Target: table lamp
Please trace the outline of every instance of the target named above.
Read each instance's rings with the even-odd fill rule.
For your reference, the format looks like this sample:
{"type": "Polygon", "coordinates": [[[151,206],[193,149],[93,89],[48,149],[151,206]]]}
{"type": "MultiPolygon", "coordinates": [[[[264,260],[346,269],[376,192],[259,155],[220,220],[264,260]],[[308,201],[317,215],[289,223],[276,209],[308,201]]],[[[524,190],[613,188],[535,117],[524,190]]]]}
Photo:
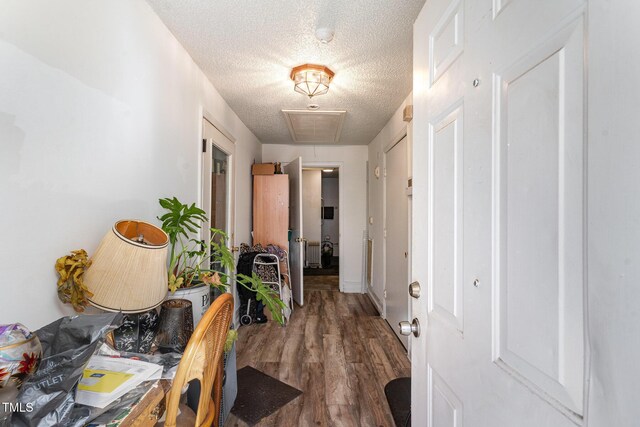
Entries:
{"type": "Polygon", "coordinates": [[[92,258],[92,263],[83,276],[88,290],[94,295],[88,300],[92,305],[106,311],[129,313],[141,313],[157,307],[164,301],[167,294],[167,251],[169,238],[163,230],[146,222],[134,220],[122,220],[115,223],[111,230],[105,235],[92,258]]]}
{"type": "Polygon", "coordinates": [[[123,220],[115,223],[112,229],[104,237],[92,258],[92,263],[84,275],[84,282],[93,296],[87,300],[101,310],[126,313],[121,326],[113,332],[114,346],[121,351],[148,353],[151,347],[158,328],[158,315],[155,309],[164,301],[167,294],[167,255],[169,238],[163,230],[146,222],[134,220],[123,220]]]}

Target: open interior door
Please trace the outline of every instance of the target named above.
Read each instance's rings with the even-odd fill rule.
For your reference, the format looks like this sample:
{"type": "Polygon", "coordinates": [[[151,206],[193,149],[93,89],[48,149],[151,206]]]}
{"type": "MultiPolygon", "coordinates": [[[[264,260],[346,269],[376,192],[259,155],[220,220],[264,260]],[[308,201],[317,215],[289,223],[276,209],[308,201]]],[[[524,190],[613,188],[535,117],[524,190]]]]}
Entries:
{"type": "Polygon", "coordinates": [[[290,273],[293,297],[294,301],[301,306],[303,305],[303,259],[304,252],[302,190],[302,160],[299,156],[284,167],[284,172],[288,174],[289,178],[290,189],[289,193],[290,197],[290,227],[292,233],[289,250],[289,258],[291,271],[290,273]]]}
{"type": "Polygon", "coordinates": [[[489,13],[490,1],[429,0],[414,24],[413,223],[412,278],[416,283],[411,289],[413,322],[402,325],[411,339],[412,375],[412,425],[457,427],[468,426],[569,427],[588,423],[583,416],[588,372],[585,368],[584,285],[585,179],[584,160],[585,65],[585,9],[576,2],[541,0],[535,2],[493,1],[493,13],[489,13]]]}

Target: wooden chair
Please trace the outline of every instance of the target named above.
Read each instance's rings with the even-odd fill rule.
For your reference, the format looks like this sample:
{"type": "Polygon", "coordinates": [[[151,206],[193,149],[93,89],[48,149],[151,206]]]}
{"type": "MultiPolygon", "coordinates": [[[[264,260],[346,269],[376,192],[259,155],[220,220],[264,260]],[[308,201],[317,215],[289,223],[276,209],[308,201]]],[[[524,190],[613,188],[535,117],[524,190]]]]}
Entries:
{"type": "Polygon", "coordinates": [[[216,299],[201,319],[189,341],[166,399],[166,427],[175,427],[177,423],[199,427],[218,426],[223,370],[222,360],[223,350],[233,313],[233,299],[231,294],[223,294],[216,299]],[[201,384],[198,408],[196,416],[185,406],[180,407],[182,414],[178,417],[181,393],[186,384],[197,378],[201,384]],[[215,401],[211,396],[214,391],[215,401]]]}

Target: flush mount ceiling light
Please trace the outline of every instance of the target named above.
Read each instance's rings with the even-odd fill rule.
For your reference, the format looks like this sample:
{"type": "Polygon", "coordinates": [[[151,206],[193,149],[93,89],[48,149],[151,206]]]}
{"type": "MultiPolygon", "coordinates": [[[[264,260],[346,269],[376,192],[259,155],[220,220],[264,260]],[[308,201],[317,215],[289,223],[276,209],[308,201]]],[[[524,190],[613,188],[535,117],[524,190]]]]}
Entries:
{"type": "Polygon", "coordinates": [[[335,74],[335,73],[326,66],[314,64],[305,64],[293,68],[290,76],[295,85],[294,88],[296,92],[306,95],[310,98],[316,96],[325,94],[328,92],[330,83],[335,74]]]}

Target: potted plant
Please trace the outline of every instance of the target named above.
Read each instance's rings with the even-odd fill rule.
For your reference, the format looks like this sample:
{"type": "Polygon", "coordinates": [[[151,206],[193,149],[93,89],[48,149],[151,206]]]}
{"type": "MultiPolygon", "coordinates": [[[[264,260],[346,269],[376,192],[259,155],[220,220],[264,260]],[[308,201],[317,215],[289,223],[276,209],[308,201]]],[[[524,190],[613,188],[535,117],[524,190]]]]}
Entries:
{"type": "MultiPolygon", "coordinates": [[[[227,245],[228,236],[221,230],[212,228],[210,241],[206,242],[196,237],[207,217],[206,212],[192,204],[187,206],[174,197],[161,199],[159,203],[167,212],[158,218],[162,223],[162,228],[169,237],[169,253],[168,290],[171,298],[188,296],[193,301],[193,291],[197,292],[197,305],[194,304],[194,315],[202,305],[203,312],[197,318],[209,307],[210,286],[225,292],[234,284],[232,272],[235,268],[234,258],[227,245]]],[[[283,324],[282,310],[285,305],[274,290],[264,284],[255,272],[251,277],[239,274],[234,281],[257,293],[257,300],[262,302],[271,312],[275,320],[283,324]]]]}
{"type": "Polygon", "coordinates": [[[202,264],[206,252],[201,244],[192,236],[196,236],[206,218],[205,212],[194,205],[190,206],[182,203],[175,197],[170,199],[166,198],[158,200],[160,204],[167,212],[158,218],[162,223],[162,228],[169,237],[169,255],[168,284],[169,298],[183,298],[192,301],[194,316],[194,323],[197,323],[209,306],[210,291],[209,287],[199,280],[199,274],[198,270],[202,264]]]}

